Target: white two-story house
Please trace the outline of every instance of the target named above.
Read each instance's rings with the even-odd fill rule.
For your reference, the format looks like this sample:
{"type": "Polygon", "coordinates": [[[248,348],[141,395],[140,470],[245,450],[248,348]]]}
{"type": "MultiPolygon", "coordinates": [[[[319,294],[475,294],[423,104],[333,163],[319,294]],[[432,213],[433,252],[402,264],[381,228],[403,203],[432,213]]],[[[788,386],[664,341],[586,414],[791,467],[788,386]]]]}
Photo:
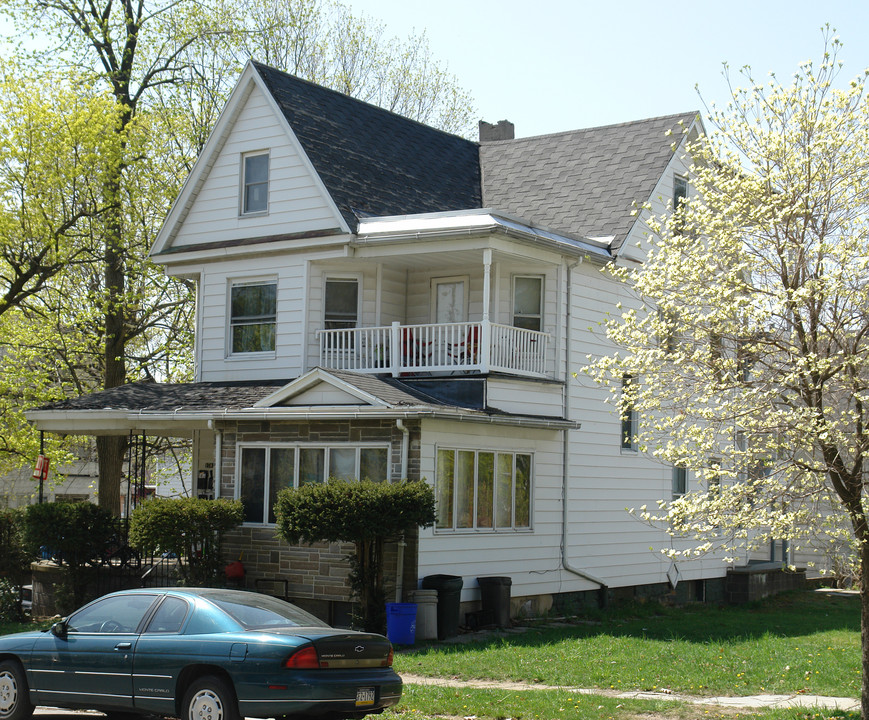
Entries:
{"type": "Polygon", "coordinates": [[[590,356],[613,352],[600,323],[630,293],[600,270],[609,263],[640,263],[646,228],[637,207],[648,202],[661,211],[688,191],[688,168],[680,150],[684,130],[697,131],[695,112],[531,138],[513,138],[512,125],[482,126],[480,143],[453,136],[259,64],[249,63],[162,228],[151,257],[172,275],[193,279],[197,285],[195,382],[182,385],[138,383],[39,409],[29,416],[42,430],[76,434],[128,433],[194,437],[193,476],[201,495],[243,499],[246,522],[227,539],[227,561],[242,557],[249,585],[286,595],[334,619],[347,608],[345,547],[291,547],[275,537],[272,504],[279,489],[339,477],[392,481],[422,478],[434,486],[438,522],[393,550],[387,572],[398,600],[429,574],[462,576],[462,599],[471,608],[479,596],[477,577],[510,576],[515,608],[546,609],[552,601],[598,599],[605,594],[665,593],[679,579],[683,594],[720,593],[726,568],[719,558],[673,564],[657,551],[671,540],[625,511],[685,492],[691,478],[637,451],[631,436],[632,418],[604,402],[608,393],[579,372],[590,356]]]}

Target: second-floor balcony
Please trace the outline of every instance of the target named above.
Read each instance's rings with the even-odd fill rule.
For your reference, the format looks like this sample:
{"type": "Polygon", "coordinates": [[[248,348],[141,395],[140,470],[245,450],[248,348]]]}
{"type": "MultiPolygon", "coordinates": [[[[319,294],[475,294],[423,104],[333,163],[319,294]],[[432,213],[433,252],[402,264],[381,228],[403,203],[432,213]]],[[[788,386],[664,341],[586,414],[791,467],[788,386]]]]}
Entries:
{"type": "Polygon", "coordinates": [[[320,365],[325,368],[374,373],[387,373],[397,377],[404,374],[470,372],[488,373],[493,371],[528,377],[545,378],[549,334],[487,321],[406,325],[395,322],[389,326],[322,330],[318,331],[320,365]]]}

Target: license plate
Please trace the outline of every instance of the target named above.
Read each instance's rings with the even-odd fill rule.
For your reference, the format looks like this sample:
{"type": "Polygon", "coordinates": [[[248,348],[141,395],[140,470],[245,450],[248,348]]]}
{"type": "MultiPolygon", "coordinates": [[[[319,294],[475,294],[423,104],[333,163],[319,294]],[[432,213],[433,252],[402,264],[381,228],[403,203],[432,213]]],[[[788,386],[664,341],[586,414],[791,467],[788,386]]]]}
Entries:
{"type": "Polygon", "coordinates": [[[375,688],[358,688],[357,691],[355,704],[357,707],[374,705],[375,699],[375,688]]]}

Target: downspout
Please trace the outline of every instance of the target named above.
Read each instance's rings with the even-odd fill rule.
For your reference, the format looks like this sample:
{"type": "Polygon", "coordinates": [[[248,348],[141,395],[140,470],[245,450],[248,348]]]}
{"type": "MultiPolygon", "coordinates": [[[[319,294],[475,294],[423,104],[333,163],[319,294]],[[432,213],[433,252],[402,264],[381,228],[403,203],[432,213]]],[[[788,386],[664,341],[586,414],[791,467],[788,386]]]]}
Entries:
{"type": "MultiPolygon", "coordinates": [[[[409,445],[409,430],[404,424],[403,419],[399,418],[396,421],[396,428],[402,432],[402,438],[400,460],[400,479],[407,480],[408,453],[409,445]]],[[[395,603],[401,603],[403,594],[403,579],[404,555],[406,544],[403,536],[398,540],[397,549],[396,586],[395,603]]]]}
{"type": "MultiPolygon", "coordinates": [[[[563,469],[562,492],[562,525],[561,552],[562,568],[568,572],[598,585],[598,603],[601,608],[606,607],[607,587],[604,581],[588,573],[573,566],[568,559],[568,506],[569,468],[569,431],[566,427],[563,431],[563,469]]],[[[563,416],[566,420],[570,419],[570,395],[568,381],[569,376],[568,369],[570,358],[571,337],[572,269],[582,262],[581,258],[572,264],[566,266],[565,339],[565,361],[564,365],[565,377],[565,382],[563,394],[563,416]]]]}

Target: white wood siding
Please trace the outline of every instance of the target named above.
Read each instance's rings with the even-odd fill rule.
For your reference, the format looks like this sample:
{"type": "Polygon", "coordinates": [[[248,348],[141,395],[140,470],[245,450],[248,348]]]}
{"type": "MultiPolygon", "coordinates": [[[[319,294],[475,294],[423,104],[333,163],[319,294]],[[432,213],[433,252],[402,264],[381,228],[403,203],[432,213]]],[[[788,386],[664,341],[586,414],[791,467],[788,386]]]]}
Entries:
{"type": "MultiPolygon", "coordinates": [[[[622,450],[620,442],[620,420],[615,406],[606,403],[608,390],[597,385],[581,371],[589,354],[594,358],[610,354],[615,350],[600,324],[620,301],[626,308],[636,301],[623,285],[612,280],[594,264],[584,263],[573,269],[571,281],[571,322],[566,373],[578,372],[577,379],[568,381],[570,419],[581,422],[581,429],[569,431],[569,480],[567,494],[569,506],[568,555],[571,563],[606,581],[612,587],[667,582],[666,574],[672,563],[659,552],[663,548],[678,547],[663,530],[652,528],[628,513],[628,508],[654,507],[658,499],[670,499],[672,495],[672,468],[643,453],[622,450]]],[[[719,556],[678,564],[682,579],[722,577],[727,567],[719,556]]],[[[629,242],[634,244],[642,239],[645,225],[640,222],[629,242]]]]}
{"type": "Polygon", "coordinates": [[[259,88],[255,87],[248,98],[190,210],[173,242],[174,247],[221,241],[297,233],[338,228],[340,220],[291,138],[289,129],[259,88]],[[269,151],[269,212],[264,215],[244,217],[240,215],[240,185],[243,154],[251,151],[269,151]]]}
{"type": "Polygon", "coordinates": [[[530,380],[514,379],[500,376],[488,378],[487,385],[487,404],[491,407],[511,413],[544,416],[561,417],[563,408],[563,385],[550,382],[538,382],[530,380]]]}
{"type": "Polygon", "coordinates": [[[200,380],[212,381],[295,378],[302,373],[302,314],[298,309],[304,305],[304,264],[298,256],[286,254],[269,257],[266,262],[261,259],[248,259],[210,265],[202,273],[199,294],[202,311],[199,331],[201,355],[200,380]],[[273,279],[277,282],[276,319],[276,348],[274,353],[244,353],[233,355],[229,352],[228,327],[229,287],[234,280],[252,281],[273,279]]]}
{"type": "Polygon", "coordinates": [[[320,383],[314,387],[296,395],[280,405],[295,406],[358,406],[364,404],[360,399],[346,392],[327,383],[320,383]]]}
{"type": "Polygon", "coordinates": [[[521,596],[555,592],[564,589],[590,589],[594,585],[568,582],[560,568],[561,492],[561,433],[556,431],[427,420],[422,425],[420,476],[434,484],[437,447],[479,450],[495,450],[532,453],[533,457],[532,531],[507,532],[473,531],[437,531],[431,528],[420,531],[419,577],[441,573],[462,576],[464,580],[462,600],[471,600],[477,597],[477,576],[508,576],[512,578],[512,596],[521,596]]]}

